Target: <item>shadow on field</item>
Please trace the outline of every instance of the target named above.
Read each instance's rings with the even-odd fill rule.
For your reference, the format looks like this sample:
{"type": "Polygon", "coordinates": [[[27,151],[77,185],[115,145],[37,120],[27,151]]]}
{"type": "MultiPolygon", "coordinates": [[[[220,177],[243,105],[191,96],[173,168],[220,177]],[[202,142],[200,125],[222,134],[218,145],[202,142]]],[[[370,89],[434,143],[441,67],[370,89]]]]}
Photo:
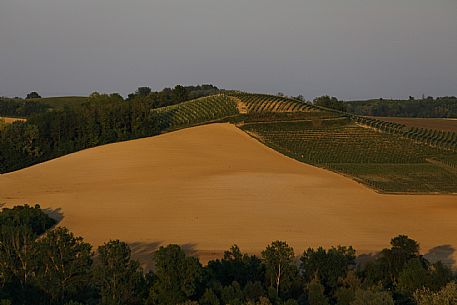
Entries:
{"type": "MultiPolygon", "coordinates": [[[[165,246],[169,245],[162,242],[152,242],[148,243],[140,242],[135,242],[128,244],[131,250],[131,254],[132,258],[136,260],[140,263],[142,268],[146,271],[149,271],[153,269],[153,253],[158,250],[160,246],[165,246]]],[[[195,255],[198,253],[195,249],[195,244],[189,244],[184,244],[180,245],[187,255],[195,255]]]]}
{"type": "Polygon", "coordinates": [[[47,209],[43,209],[44,214],[45,213],[51,218],[55,220],[56,220],[57,224],[61,222],[64,217],[64,215],[61,208],[52,209],[50,208],[45,208],[47,209]]]}
{"type": "Polygon", "coordinates": [[[440,261],[445,265],[449,266],[450,267],[455,267],[455,263],[456,263],[453,257],[455,250],[451,245],[440,245],[429,250],[424,256],[426,259],[433,263],[440,261]]]}

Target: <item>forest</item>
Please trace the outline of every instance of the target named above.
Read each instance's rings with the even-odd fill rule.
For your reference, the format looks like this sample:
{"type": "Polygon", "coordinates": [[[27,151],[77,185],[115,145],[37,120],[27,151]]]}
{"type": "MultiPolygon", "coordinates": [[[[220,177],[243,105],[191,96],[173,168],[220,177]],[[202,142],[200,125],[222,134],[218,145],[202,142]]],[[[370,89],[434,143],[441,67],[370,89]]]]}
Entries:
{"type": "Polygon", "coordinates": [[[429,97],[420,99],[416,99],[412,97],[408,100],[377,99],[362,101],[349,101],[344,103],[348,112],[359,115],[374,116],[412,117],[431,118],[457,118],[457,97],[451,96],[449,97],[436,97],[438,98],[429,97]]]}
{"type": "MultiPolygon", "coordinates": [[[[126,100],[129,101],[137,99],[141,99],[146,101],[154,108],[172,105],[188,100],[216,94],[220,91],[216,86],[203,84],[205,85],[185,86],[178,85],[173,88],[165,88],[160,91],[153,91],[148,87],[140,87],[134,92],[129,94],[126,100]]],[[[72,99],[72,97],[67,97],[43,98],[36,92],[31,92],[23,99],[18,97],[12,98],[4,97],[0,97],[0,116],[26,118],[38,113],[42,113],[50,111],[62,110],[68,107],[72,104],[67,101],[72,99]]],[[[77,99],[77,106],[84,103],[94,101],[94,99],[89,99],[82,97],[77,99]]],[[[123,99],[119,94],[116,93],[109,95],[119,100],[123,99]]],[[[95,91],[92,96],[101,95],[95,91]]]]}
{"type": "Polygon", "coordinates": [[[204,85],[184,87],[179,85],[172,89],[166,88],[159,92],[154,92],[148,87],[140,87],[125,100],[118,94],[100,94],[95,92],[89,96],[86,103],[73,107],[66,107],[61,110],[53,109],[46,105],[33,101],[4,99],[0,101],[0,116],[23,116],[28,117],[27,122],[16,122],[6,125],[0,125],[0,173],[12,171],[60,156],[83,149],[109,143],[127,140],[159,134],[165,128],[159,124],[158,114],[150,110],[155,108],[177,104],[192,99],[213,94],[220,89],[211,85],[204,85]]]}
{"type": "Polygon", "coordinates": [[[274,241],[258,255],[243,253],[236,244],[226,251],[222,258],[209,261],[207,265],[202,265],[197,257],[188,255],[181,246],[172,244],[158,247],[149,258],[153,263],[153,270],[143,270],[138,261],[132,258],[132,251],[127,243],[117,240],[111,240],[95,249],[81,237],[75,235],[64,227],[55,227],[57,222],[38,206],[23,205],[3,209],[0,213],[0,304],[73,305],[89,304],[118,305],[173,305],[177,304],[196,305],[248,305],[368,305],[409,304],[413,305],[456,304],[457,300],[456,276],[450,268],[440,262],[431,263],[420,254],[419,243],[405,235],[399,235],[391,239],[390,246],[368,260],[357,259],[355,250],[350,246],[336,246],[329,249],[309,248],[297,257],[293,248],[283,241],[274,241]]]}

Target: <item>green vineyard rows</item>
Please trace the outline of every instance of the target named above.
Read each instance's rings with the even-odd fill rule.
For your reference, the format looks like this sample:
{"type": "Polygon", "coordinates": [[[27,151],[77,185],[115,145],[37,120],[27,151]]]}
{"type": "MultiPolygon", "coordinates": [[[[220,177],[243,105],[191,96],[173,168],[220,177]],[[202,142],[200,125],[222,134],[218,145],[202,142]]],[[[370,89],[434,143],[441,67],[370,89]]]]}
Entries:
{"type": "Polygon", "coordinates": [[[230,97],[223,95],[213,95],[215,96],[205,97],[171,106],[151,110],[151,114],[157,116],[159,126],[164,130],[170,130],[187,127],[209,122],[216,121],[239,114],[236,104],[230,97]]]}
{"type": "Polygon", "coordinates": [[[370,128],[365,128],[352,123],[341,126],[326,126],[316,127],[310,122],[255,123],[245,124],[242,129],[259,138],[267,145],[291,157],[303,162],[326,168],[352,176],[370,186],[383,191],[390,192],[457,192],[457,172],[428,162],[432,157],[445,162],[453,162],[454,153],[444,150],[417,143],[412,140],[404,139],[399,140],[396,135],[377,131],[370,128]],[[392,168],[391,172],[383,169],[392,168]]]}

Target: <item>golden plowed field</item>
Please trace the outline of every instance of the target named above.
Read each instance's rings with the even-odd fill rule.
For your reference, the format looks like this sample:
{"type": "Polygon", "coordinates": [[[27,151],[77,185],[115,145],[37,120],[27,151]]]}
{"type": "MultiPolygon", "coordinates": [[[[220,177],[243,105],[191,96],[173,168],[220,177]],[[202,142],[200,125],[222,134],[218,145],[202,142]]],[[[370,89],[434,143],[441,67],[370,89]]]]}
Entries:
{"type": "Polygon", "coordinates": [[[309,246],[353,245],[361,253],[377,251],[388,245],[390,238],[398,234],[407,234],[420,242],[425,253],[432,249],[432,255],[450,259],[457,244],[457,196],[429,195],[381,195],[343,176],[298,162],[268,148],[230,124],[213,124],[178,131],[154,137],[107,145],[85,150],[8,174],[0,175],[0,201],[8,206],[26,203],[39,203],[57,216],[63,217],[60,223],[96,246],[110,239],[120,239],[130,243],[135,256],[147,264],[151,252],[160,244],[178,243],[200,256],[203,261],[219,255],[236,242],[243,251],[258,253],[270,242],[277,239],[285,240],[295,247],[297,254],[309,246]]]}

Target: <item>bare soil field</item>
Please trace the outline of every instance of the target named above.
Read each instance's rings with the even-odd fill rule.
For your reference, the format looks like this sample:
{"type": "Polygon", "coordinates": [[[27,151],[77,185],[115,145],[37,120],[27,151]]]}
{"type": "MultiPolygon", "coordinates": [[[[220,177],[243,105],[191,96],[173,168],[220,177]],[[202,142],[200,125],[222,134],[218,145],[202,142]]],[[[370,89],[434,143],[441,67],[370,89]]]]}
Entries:
{"type": "Polygon", "coordinates": [[[295,161],[265,146],[230,124],[212,124],[178,131],[154,137],[107,145],[85,150],[8,174],[0,175],[0,202],[9,206],[26,203],[38,203],[55,215],[62,217],[60,225],[69,227],[75,234],[82,236],[96,247],[112,238],[130,242],[135,256],[146,266],[150,263],[150,253],[160,245],[171,243],[181,244],[192,253],[199,255],[203,261],[219,256],[235,242],[243,251],[258,253],[273,240],[286,240],[299,254],[307,247],[341,245],[352,245],[361,253],[371,253],[387,246],[391,237],[404,233],[420,242],[424,252],[435,258],[445,258],[450,262],[457,257],[453,249],[457,247],[457,195],[381,195],[343,176],[295,161]]]}
{"type": "Polygon", "coordinates": [[[27,120],[23,118],[19,118],[5,117],[0,117],[0,119],[4,120],[4,122],[9,124],[14,122],[17,121],[25,121],[27,120]]]}
{"type": "Polygon", "coordinates": [[[413,127],[434,129],[439,130],[457,132],[457,119],[435,118],[410,118],[388,117],[372,117],[378,119],[385,121],[403,124],[407,126],[413,127]]]}

